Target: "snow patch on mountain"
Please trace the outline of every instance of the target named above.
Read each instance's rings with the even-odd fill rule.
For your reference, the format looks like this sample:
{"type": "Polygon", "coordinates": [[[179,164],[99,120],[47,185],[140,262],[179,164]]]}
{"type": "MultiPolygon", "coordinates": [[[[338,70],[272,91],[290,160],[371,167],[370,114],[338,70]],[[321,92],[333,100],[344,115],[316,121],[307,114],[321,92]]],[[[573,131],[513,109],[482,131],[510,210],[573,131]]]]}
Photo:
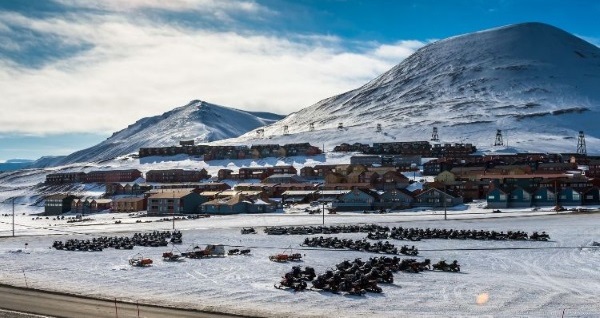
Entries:
{"type": "MultiPolygon", "coordinates": [[[[294,139],[326,144],[330,147],[340,143],[430,140],[432,127],[438,127],[443,142],[470,142],[481,148],[492,151],[496,130],[500,129],[507,135],[509,143],[519,151],[548,151],[575,152],[578,130],[585,131],[589,151],[596,152],[600,145],[600,126],[595,124],[600,105],[600,48],[553,26],[540,23],[522,23],[444,39],[423,47],[392,69],[359,88],[324,100],[290,115],[284,119],[265,128],[264,136],[274,143],[284,143],[294,139]],[[376,132],[377,123],[382,127],[381,135],[376,132]],[[283,135],[285,125],[289,134],[283,135]],[[309,131],[312,123],[314,131],[309,131]]],[[[254,131],[230,141],[255,143],[259,136],[254,131]]]]}
{"type": "Polygon", "coordinates": [[[184,106],[179,107],[160,115],[141,119],[124,129],[115,133],[104,141],[92,147],[78,151],[63,158],[55,160],[41,162],[37,167],[62,165],[77,162],[96,162],[131,153],[137,153],[140,147],[157,147],[178,145],[181,140],[193,140],[197,143],[205,143],[217,140],[236,137],[258,127],[271,124],[284,117],[279,115],[265,112],[249,112],[208,103],[203,101],[195,100],[184,106]]]}

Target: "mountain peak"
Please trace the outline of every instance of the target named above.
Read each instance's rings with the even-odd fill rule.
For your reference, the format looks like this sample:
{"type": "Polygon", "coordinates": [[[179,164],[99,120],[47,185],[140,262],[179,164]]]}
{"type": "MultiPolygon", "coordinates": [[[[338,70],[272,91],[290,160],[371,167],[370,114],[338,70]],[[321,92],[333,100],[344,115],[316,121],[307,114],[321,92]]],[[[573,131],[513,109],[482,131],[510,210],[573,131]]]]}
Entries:
{"type": "MultiPolygon", "coordinates": [[[[523,139],[521,149],[537,149],[541,140],[552,140],[558,144],[564,144],[581,130],[585,130],[589,145],[592,139],[600,135],[600,130],[591,120],[600,110],[600,48],[554,26],[537,22],[526,22],[447,38],[425,46],[388,71],[359,88],[321,101],[289,116],[280,122],[265,129],[265,134],[277,136],[286,125],[290,134],[308,131],[309,126],[319,129],[335,131],[340,123],[355,130],[352,134],[335,134],[329,143],[380,142],[399,140],[427,140],[434,126],[444,131],[444,140],[450,142],[465,141],[480,145],[491,145],[496,130],[500,129],[516,140],[523,139]],[[375,123],[381,124],[386,134],[374,135],[367,132],[375,130],[375,123]]],[[[247,135],[243,138],[252,138],[256,136],[247,135]]]]}
{"type": "Polygon", "coordinates": [[[140,119],[123,130],[116,132],[110,137],[98,145],[76,152],[59,160],[55,165],[89,161],[99,161],[138,151],[142,147],[157,147],[178,145],[180,140],[193,140],[198,143],[204,143],[239,136],[258,127],[271,124],[284,117],[276,114],[261,112],[254,113],[214,104],[199,100],[193,100],[183,106],[178,107],[159,115],[140,119]]]}

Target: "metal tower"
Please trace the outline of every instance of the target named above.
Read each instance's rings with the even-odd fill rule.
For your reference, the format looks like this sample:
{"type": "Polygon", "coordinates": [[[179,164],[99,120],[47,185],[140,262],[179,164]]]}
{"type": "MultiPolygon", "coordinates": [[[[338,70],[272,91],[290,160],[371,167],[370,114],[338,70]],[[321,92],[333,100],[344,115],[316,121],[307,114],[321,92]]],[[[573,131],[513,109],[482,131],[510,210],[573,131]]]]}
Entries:
{"type": "Polygon", "coordinates": [[[288,129],[288,125],[285,125],[283,128],[283,135],[288,135],[289,133],[288,129]]]}
{"type": "Polygon", "coordinates": [[[314,131],[315,127],[314,129],[314,124],[312,121],[309,125],[309,131],[312,131],[310,132],[314,131]]]}
{"type": "Polygon", "coordinates": [[[431,140],[432,141],[438,142],[439,140],[438,130],[437,127],[433,127],[433,130],[431,140]]]}
{"type": "Polygon", "coordinates": [[[501,130],[497,130],[494,146],[500,146],[504,145],[503,141],[502,132],[501,130]]]}
{"type": "Polygon", "coordinates": [[[583,131],[579,131],[578,141],[577,148],[577,154],[584,155],[584,156],[587,155],[585,139],[584,133],[583,131]]]}

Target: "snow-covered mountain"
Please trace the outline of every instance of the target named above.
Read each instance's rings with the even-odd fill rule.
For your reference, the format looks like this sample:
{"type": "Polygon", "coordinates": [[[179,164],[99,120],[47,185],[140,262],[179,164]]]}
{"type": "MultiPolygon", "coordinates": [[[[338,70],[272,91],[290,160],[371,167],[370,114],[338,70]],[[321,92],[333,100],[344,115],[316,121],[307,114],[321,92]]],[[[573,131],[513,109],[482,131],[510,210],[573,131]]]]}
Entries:
{"type": "MultiPolygon", "coordinates": [[[[553,26],[540,23],[522,23],[444,39],[423,47],[392,69],[359,88],[324,100],[290,115],[277,123],[265,128],[264,135],[274,142],[285,143],[300,139],[330,146],[344,142],[383,142],[407,140],[430,140],[433,127],[438,127],[442,142],[470,142],[483,149],[493,144],[497,128],[501,129],[511,149],[526,151],[551,151],[576,152],[578,130],[584,130],[589,152],[600,152],[600,126],[596,124],[600,103],[600,48],[553,26]],[[382,133],[375,133],[377,123],[382,125],[382,133]],[[340,123],[344,126],[343,134],[337,128],[340,123]],[[289,134],[283,136],[285,125],[289,134]],[[313,132],[309,131],[313,122],[313,132]]],[[[230,142],[252,141],[258,137],[254,131],[230,142]]]]}
{"type": "Polygon", "coordinates": [[[62,165],[77,162],[95,162],[105,160],[126,154],[137,152],[142,147],[154,147],[178,145],[180,140],[193,140],[197,143],[204,143],[238,136],[256,128],[273,123],[280,119],[284,116],[263,112],[249,112],[212,104],[203,101],[195,100],[184,106],[176,108],[161,115],[141,119],[124,129],[115,133],[104,141],[92,147],[78,151],[61,159],[47,160],[40,161],[37,167],[62,165]]]}

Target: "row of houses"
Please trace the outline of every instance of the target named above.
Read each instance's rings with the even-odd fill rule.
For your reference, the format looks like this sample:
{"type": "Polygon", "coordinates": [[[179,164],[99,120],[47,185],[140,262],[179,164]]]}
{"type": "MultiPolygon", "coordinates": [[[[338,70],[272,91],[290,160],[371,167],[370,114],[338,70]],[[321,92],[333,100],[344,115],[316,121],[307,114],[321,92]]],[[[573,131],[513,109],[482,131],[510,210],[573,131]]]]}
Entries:
{"type": "Polygon", "coordinates": [[[124,212],[129,213],[133,212],[146,211],[149,216],[193,214],[205,213],[214,214],[255,213],[265,213],[274,212],[280,203],[269,200],[262,192],[233,191],[229,193],[222,191],[206,191],[199,193],[191,189],[175,189],[177,190],[151,191],[143,196],[114,198],[114,200],[108,199],[79,198],[69,194],[57,194],[46,198],[45,205],[45,215],[57,215],[69,212],[81,214],[88,214],[108,210],[112,212],[124,212]]]}
{"type": "Polygon", "coordinates": [[[333,151],[338,152],[360,152],[364,154],[391,155],[405,155],[412,156],[435,157],[462,157],[467,156],[477,151],[476,147],[469,143],[460,143],[432,144],[427,141],[410,141],[408,142],[372,143],[373,145],[357,143],[351,145],[346,143],[335,146],[333,151]]]}
{"type": "Polygon", "coordinates": [[[450,171],[456,173],[460,173],[481,174],[485,173],[494,174],[531,174],[558,173],[579,170],[589,177],[600,177],[600,157],[584,156],[576,154],[538,154],[522,153],[524,154],[498,155],[470,156],[459,159],[453,158],[440,158],[429,161],[423,164],[423,174],[426,175],[434,176],[444,171],[450,171]]]}
{"type": "Polygon", "coordinates": [[[204,213],[211,214],[264,213],[275,212],[281,204],[318,201],[331,203],[333,208],[340,211],[352,211],[382,209],[404,209],[417,206],[432,207],[452,206],[462,203],[462,198],[454,194],[436,189],[431,189],[415,193],[401,189],[382,191],[355,188],[351,190],[289,190],[284,192],[281,198],[276,200],[272,199],[263,191],[254,191],[234,190],[197,192],[192,189],[183,189],[158,191],[153,191],[143,196],[117,198],[113,200],[107,199],[100,199],[78,198],[72,195],[56,195],[46,198],[45,215],[55,215],[70,212],[85,214],[98,212],[109,209],[113,212],[133,212],[146,211],[149,216],[192,214],[204,213]]]}
{"type": "Polygon", "coordinates": [[[450,207],[458,205],[463,203],[462,197],[448,191],[445,192],[435,188],[422,191],[420,190],[413,192],[403,189],[396,189],[380,192],[363,189],[354,189],[349,191],[332,202],[332,208],[338,211],[385,210],[398,210],[416,207],[428,207],[433,208],[450,207]]]}
{"type": "Polygon", "coordinates": [[[286,166],[260,167],[245,167],[239,168],[237,172],[230,169],[220,169],[217,174],[219,180],[245,180],[252,179],[263,180],[277,174],[290,174],[297,175],[297,169],[290,165],[286,166]]]}
{"type": "Polygon", "coordinates": [[[45,198],[45,215],[58,215],[63,213],[72,212],[83,214],[90,213],[96,213],[98,212],[112,209],[112,199],[88,198],[79,198],[74,195],[68,194],[56,194],[45,198]]]}
{"type": "Polygon", "coordinates": [[[571,206],[594,205],[600,204],[600,187],[595,187],[584,189],[575,189],[570,187],[559,189],[555,189],[543,187],[526,189],[518,186],[516,187],[496,187],[490,190],[487,195],[487,203],[489,208],[513,208],[536,207],[559,206],[571,206]]]}
{"type": "MultiPolygon", "coordinates": [[[[64,172],[47,174],[45,184],[59,184],[82,183],[104,183],[131,182],[143,177],[142,172],[136,169],[130,169],[126,170],[111,170],[83,172],[64,172]]],[[[198,170],[171,169],[163,170],[151,170],[147,172],[145,178],[147,182],[167,183],[186,182],[197,182],[211,178],[206,169],[198,170]]]]}
{"type": "Polygon", "coordinates": [[[96,183],[119,182],[131,182],[142,177],[142,172],[136,169],[128,169],[124,170],[115,170],[91,171],[87,173],[83,172],[68,172],[52,173],[47,175],[45,181],[46,184],[58,184],[81,183],[96,183]]]}
{"type": "Polygon", "coordinates": [[[232,159],[257,159],[269,157],[306,156],[314,156],[322,153],[321,149],[306,143],[287,144],[285,145],[271,144],[253,145],[249,147],[244,145],[232,146],[220,146],[196,145],[191,141],[181,141],[180,146],[160,147],[150,147],[140,148],[139,153],[140,158],[151,156],[169,156],[181,154],[186,154],[192,156],[202,156],[205,161],[213,160],[232,159]]]}
{"type": "MultiPolygon", "coordinates": [[[[210,213],[216,214],[273,212],[279,204],[306,203],[314,201],[330,202],[335,210],[346,211],[388,209],[396,210],[417,207],[449,207],[476,199],[486,199],[490,208],[500,208],[561,205],[600,205],[600,180],[586,178],[582,176],[564,176],[546,179],[538,177],[532,178],[505,177],[495,176],[490,179],[474,181],[448,178],[449,172],[444,172],[436,181],[422,184],[422,189],[413,187],[414,191],[395,187],[377,190],[369,183],[360,183],[348,184],[343,189],[339,184],[299,183],[277,184],[253,183],[240,183],[233,189],[227,189],[223,186],[215,187],[212,191],[207,188],[183,188],[177,187],[152,189],[137,197],[126,197],[116,198],[110,202],[110,209],[115,212],[132,212],[146,210],[149,215],[210,213]]],[[[91,213],[107,209],[110,200],[102,199],[79,199],[72,196],[52,196],[46,199],[46,214],[57,214],[73,211],[80,213],[91,213]]]]}
{"type": "Polygon", "coordinates": [[[210,191],[219,191],[226,190],[231,188],[228,184],[220,182],[200,182],[166,183],[155,183],[157,184],[143,182],[139,183],[135,182],[114,182],[112,183],[106,183],[105,194],[106,196],[125,195],[141,195],[150,191],[158,189],[162,190],[185,189],[193,189],[197,192],[210,191]]]}

